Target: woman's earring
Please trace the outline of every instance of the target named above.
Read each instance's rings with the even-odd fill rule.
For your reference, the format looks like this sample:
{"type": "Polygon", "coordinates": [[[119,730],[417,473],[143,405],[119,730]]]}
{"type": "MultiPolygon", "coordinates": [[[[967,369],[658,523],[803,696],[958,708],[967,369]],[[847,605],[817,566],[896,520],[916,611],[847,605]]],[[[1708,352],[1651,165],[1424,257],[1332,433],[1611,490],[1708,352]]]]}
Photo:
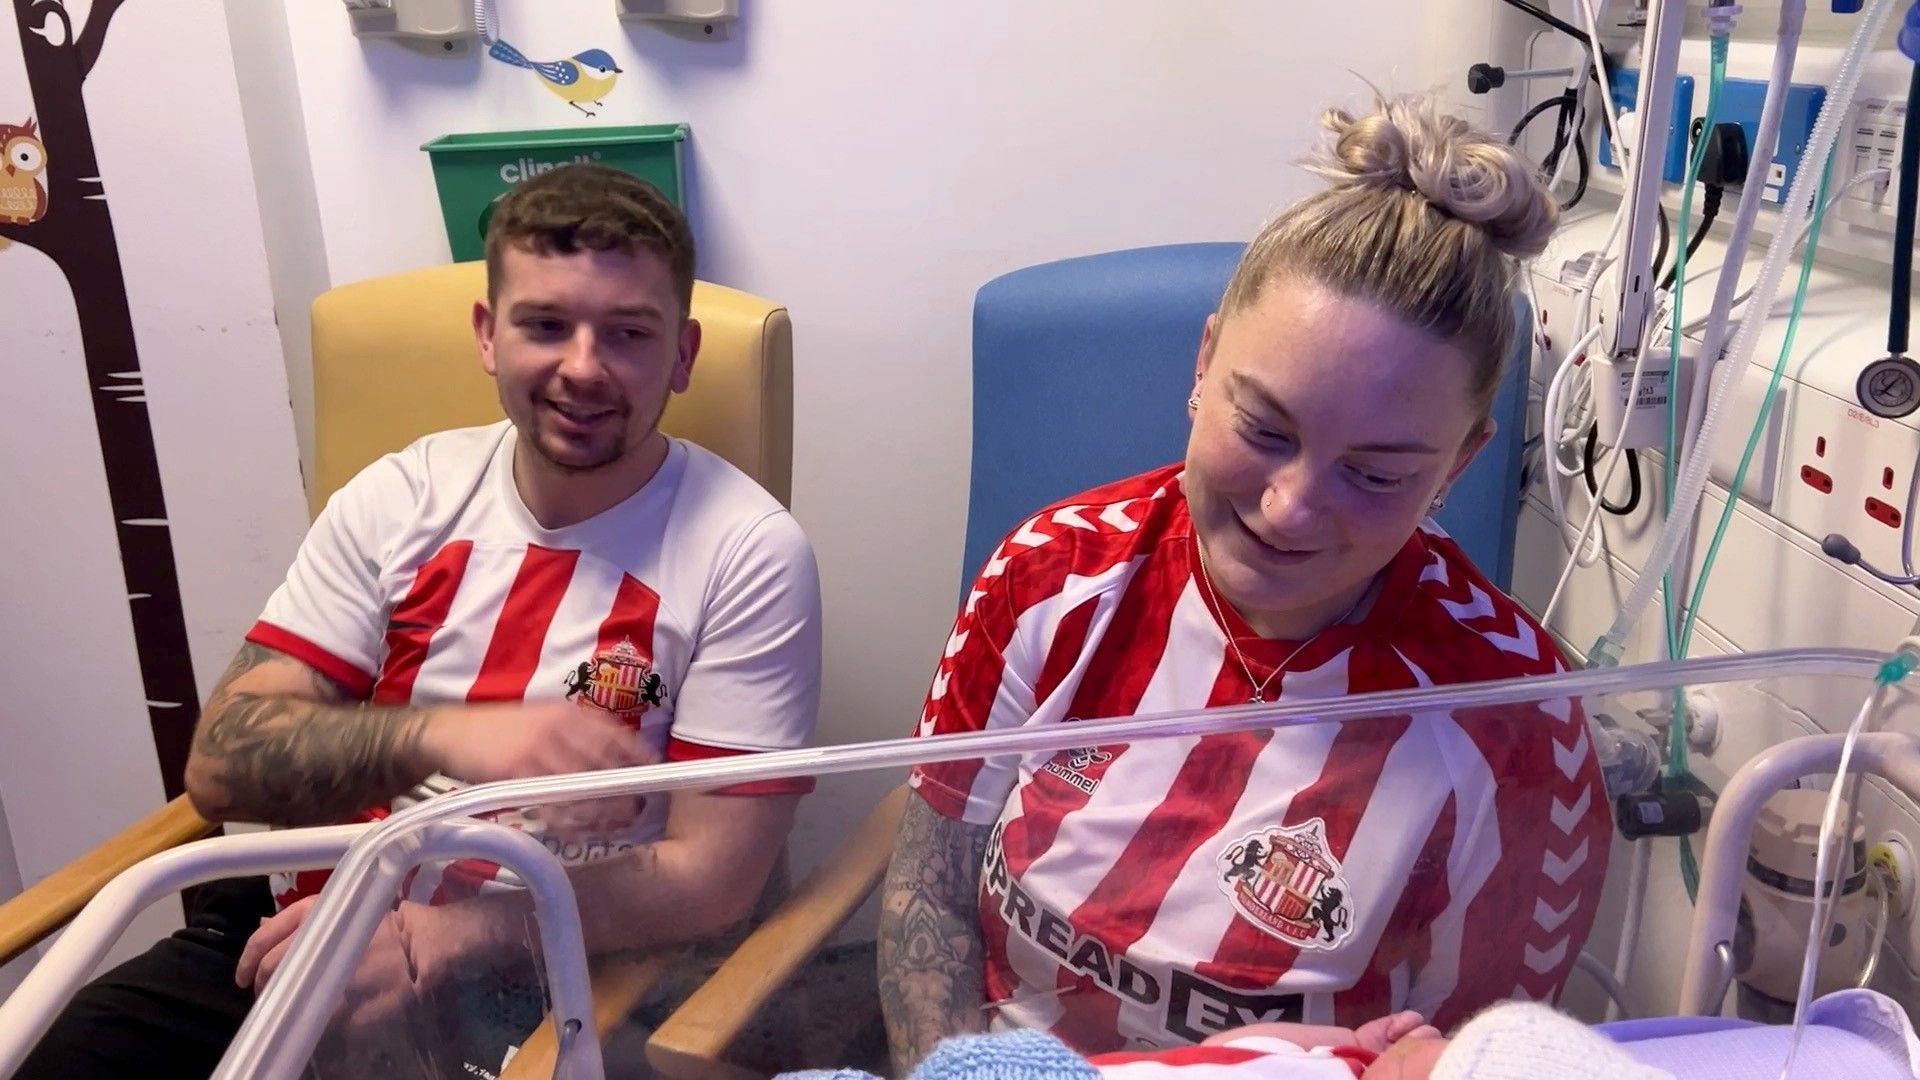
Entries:
{"type": "Polygon", "coordinates": [[[1429,510],[1429,515],[1435,514],[1442,510],[1446,504],[1447,492],[1443,489],[1434,499],[1430,505],[1429,510]]]}
{"type": "Polygon", "coordinates": [[[1200,406],[1200,397],[1197,391],[1188,400],[1188,407],[1196,409],[1200,406]]]}

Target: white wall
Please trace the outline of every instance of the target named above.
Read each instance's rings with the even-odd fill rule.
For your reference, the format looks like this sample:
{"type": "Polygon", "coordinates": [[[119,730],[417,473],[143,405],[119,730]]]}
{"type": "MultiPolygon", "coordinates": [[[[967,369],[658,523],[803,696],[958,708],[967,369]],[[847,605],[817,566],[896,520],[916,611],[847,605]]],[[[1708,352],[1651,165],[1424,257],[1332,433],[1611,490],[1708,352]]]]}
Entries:
{"type": "MultiPolygon", "coordinates": [[[[202,694],[221,672],[294,550],[305,521],[281,349],[270,300],[265,255],[227,34],[218,12],[203,5],[127,4],[118,11],[86,90],[92,133],[116,231],[167,503],[194,667],[202,694]]],[[[8,384],[8,415],[0,427],[0,504],[9,512],[0,536],[0,786],[20,878],[29,885],[163,803],[71,293],[54,264],[22,243],[0,252],[0,368],[8,384]]],[[[16,123],[34,112],[10,20],[0,32],[0,117],[16,123]]],[[[160,905],[128,941],[132,949],[180,917],[177,905],[160,905]]]]}

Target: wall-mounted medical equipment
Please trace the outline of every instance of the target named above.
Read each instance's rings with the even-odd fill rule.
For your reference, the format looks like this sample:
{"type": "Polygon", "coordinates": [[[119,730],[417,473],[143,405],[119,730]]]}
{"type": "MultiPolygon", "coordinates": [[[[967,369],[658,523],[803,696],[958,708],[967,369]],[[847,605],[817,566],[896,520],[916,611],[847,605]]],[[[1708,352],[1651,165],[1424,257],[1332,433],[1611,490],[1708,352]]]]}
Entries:
{"type": "Polygon", "coordinates": [[[473,7],[470,0],[343,0],[356,36],[388,38],[432,55],[463,55],[469,51],[477,34],[473,7]]]}
{"type": "Polygon", "coordinates": [[[649,22],[684,36],[698,39],[717,40],[726,38],[739,17],[738,0],[615,0],[614,6],[618,17],[624,20],[649,22]]]}

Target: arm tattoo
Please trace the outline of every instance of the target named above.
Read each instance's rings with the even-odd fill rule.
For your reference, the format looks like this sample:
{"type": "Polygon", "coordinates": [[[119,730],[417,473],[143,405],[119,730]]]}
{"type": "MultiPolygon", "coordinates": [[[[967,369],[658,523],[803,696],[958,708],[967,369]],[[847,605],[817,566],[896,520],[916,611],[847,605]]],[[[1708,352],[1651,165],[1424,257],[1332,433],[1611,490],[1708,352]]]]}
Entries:
{"type": "Polygon", "coordinates": [[[977,911],[979,878],[990,829],[948,819],[916,796],[910,797],[884,887],[878,942],[879,990],[896,1072],[903,1076],[945,1036],[984,1030],[984,949],[977,911]]]}
{"type": "Polygon", "coordinates": [[[344,688],[325,675],[306,667],[311,689],[303,694],[262,694],[231,690],[231,683],[242,674],[269,663],[298,663],[278,652],[247,642],[221,679],[195,733],[194,756],[202,760],[210,789],[201,811],[218,818],[239,818],[283,825],[307,825],[339,822],[406,790],[423,778],[412,764],[428,713],[413,707],[371,707],[354,701],[344,688]]]}

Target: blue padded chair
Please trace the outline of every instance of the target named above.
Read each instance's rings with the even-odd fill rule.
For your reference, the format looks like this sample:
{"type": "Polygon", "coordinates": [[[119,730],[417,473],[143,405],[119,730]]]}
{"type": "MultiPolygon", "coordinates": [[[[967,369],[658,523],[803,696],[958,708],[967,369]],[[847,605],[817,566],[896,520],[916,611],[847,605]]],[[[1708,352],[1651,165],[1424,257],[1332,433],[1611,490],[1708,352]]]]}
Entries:
{"type": "MultiPolygon", "coordinates": [[[[974,308],[972,473],[962,590],[1005,534],[1039,508],[1089,488],[1182,459],[1189,429],[1185,403],[1191,391],[1193,363],[1206,317],[1214,311],[1244,247],[1236,243],[1198,243],[1126,250],[1041,264],[997,277],[978,290],[974,308]]],[[[1519,504],[1530,310],[1524,298],[1516,297],[1521,329],[1493,407],[1498,433],[1455,484],[1437,520],[1500,587],[1508,587],[1519,504]]]]}

